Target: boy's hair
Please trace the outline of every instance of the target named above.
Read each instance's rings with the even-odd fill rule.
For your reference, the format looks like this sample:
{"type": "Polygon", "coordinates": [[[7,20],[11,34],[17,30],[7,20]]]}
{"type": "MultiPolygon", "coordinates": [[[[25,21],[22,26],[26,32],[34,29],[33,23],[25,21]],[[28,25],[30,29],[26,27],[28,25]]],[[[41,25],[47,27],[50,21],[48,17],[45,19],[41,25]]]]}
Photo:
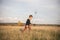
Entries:
{"type": "Polygon", "coordinates": [[[31,15],[29,15],[29,17],[34,17],[31,15]]]}

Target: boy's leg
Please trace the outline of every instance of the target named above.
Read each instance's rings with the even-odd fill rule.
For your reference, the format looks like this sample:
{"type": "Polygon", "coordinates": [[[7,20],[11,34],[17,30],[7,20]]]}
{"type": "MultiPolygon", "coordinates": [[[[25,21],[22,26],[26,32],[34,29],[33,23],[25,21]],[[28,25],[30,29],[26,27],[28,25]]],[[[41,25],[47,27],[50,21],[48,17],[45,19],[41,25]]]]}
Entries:
{"type": "Polygon", "coordinates": [[[26,30],[28,25],[25,25],[25,27],[23,31],[25,31],[26,30]]]}
{"type": "Polygon", "coordinates": [[[31,30],[31,25],[28,25],[29,30],[31,30]]]}

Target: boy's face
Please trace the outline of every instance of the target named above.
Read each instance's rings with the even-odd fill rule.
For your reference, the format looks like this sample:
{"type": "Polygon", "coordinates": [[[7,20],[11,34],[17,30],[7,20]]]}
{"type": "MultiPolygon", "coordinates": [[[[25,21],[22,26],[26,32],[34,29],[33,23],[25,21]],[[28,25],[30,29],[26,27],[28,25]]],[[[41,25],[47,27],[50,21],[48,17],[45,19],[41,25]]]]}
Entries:
{"type": "Polygon", "coordinates": [[[31,21],[33,17],[29,17],[29,18],[31,21]]]}

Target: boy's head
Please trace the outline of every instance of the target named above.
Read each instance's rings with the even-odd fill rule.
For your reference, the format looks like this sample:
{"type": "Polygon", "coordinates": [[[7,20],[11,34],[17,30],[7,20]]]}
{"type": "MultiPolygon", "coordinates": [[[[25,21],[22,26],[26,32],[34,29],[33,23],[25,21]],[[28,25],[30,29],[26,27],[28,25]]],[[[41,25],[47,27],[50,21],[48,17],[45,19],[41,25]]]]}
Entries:
{"type": "Polygon", "coordinates": [[[30,21],[33,17],[32,15],[29,15],[29,16],[30,21]]]}

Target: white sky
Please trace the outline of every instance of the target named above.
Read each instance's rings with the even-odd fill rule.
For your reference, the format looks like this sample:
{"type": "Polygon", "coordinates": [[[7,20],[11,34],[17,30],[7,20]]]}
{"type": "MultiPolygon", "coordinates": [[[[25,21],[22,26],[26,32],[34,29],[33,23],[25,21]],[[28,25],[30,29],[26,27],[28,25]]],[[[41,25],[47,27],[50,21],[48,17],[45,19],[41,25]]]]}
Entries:
{"type": "Polygon", "coordinates": [[[29,15],[32,14],[33,16],[33,18],[32,23],[41,24],[60,24],[60,20],[59,17],[60,19],[59,13],[60,15],[59,10],[59,5],[60,7],[59,2],[59,0],[1,0],[0,5],[1,5],[0,9],[1,7],[0,14],[0,23],[4,22],[2,23],[6,22],[4,23],[11,22],[17,22],[19,20],[23,22],[25,22],[29,15]],[[35,10],[37,13],[38,14],[35,14],[35,10]]]}

